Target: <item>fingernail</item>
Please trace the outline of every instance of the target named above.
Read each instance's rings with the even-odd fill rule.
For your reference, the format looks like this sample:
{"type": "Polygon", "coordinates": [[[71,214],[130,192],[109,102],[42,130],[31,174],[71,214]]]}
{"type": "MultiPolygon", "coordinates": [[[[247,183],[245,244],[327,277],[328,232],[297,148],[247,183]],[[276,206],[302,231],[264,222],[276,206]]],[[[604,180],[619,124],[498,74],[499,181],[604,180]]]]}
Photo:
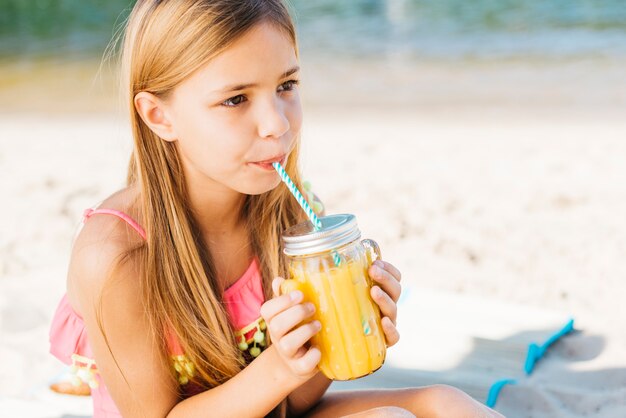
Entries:
{"type": "Polygon", "coordinates": [[[376,264],[372,265],[372,270],[374,274],[378,275],[382,273],[382,269],[377,265],[376,264]]]}
{"type": "Polygon", "coordinates": [[[321,329],[321,325],[320,321],[317,321],[317,320],[313,322],[314,325],[318,330],[321,329]]]}
{"type": "Polygon", "coordinates": [[[308,303],[307,306],[307,310],[312,313],[313,312],[315,311],[315,305],[312,303],[308,303]]]}
{"type": "Polygon", "coordinates": [[[375,260],[373,264],[381,268],[385,267],[384,266],[383,262],[380,260],[375,260]]]}
{"type": "Polygon", "coordinates": [[[295,301],[299,301],[302,297],[303,296],[301,291],[295,290],[290,293],[290,299],[295,302],[295,301]]]}

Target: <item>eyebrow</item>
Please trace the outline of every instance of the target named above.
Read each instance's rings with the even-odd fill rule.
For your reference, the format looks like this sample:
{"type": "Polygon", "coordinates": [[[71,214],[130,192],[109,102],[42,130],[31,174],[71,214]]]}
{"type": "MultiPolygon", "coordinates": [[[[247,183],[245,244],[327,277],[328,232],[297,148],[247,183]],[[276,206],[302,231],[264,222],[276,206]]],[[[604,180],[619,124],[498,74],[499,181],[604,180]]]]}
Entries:
{"type": "MultiPolygon", "coordinates": [[[[248,84],[238,84],[227,86],[223,89],[215,92],[220,93],[226,93],[234,91],[244,90],[244,89],[259,86],[255,83],[250,83],[248,84]]],[[[300,66],[296,66],[286,71],[278,78],[279,80],[287,77],[300,70],[300,66]]]]}

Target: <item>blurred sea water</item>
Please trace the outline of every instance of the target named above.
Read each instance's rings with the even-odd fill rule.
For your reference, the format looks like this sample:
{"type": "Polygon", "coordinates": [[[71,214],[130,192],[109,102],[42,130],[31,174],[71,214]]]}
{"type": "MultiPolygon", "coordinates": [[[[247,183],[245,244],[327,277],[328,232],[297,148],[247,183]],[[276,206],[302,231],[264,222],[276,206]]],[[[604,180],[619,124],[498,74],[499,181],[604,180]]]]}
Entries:
{"type": "MultiPolygon", "coordinates": [[[[312,55],[341,54],[348,57],[374,58],[390,54],[416,58],[455,59],[473,58],[478,59],[539,57],[560,58],[626,56],[626,3],[621,0],[428,0],[292,0],[291,4],[297,23],[302,51],[312,55]]],[[[114,28],[123,22],[133,2],[127,0],[0,0],[0,57],[11,59],[36,56],[89,56],[101,54],[114,33],[114,28]]]]}
{"type": "MultiPolygon", "coordinates": [[[[302,81],[303,100],[308,104],[323,106],[373,106],[398,109],[405,105],[433,109],[453,106],[498,107],[505,103],[533,108],[539,103],[547,107],[570,106],[602,108],[609,111],[617,111],[626,105],[626,74],[623,69],[626,58],[626,5],[625,0],[333,0],[287,0],[296,22],[301,60],[303,64],[302,81]]],[[[134,0],[0,0],[0,112],[41,111],[45,113],[71,111],[89,112],[119,108],[116,62],[102,60],[106,48],[116,32],[121,30],[134,0]]]]}

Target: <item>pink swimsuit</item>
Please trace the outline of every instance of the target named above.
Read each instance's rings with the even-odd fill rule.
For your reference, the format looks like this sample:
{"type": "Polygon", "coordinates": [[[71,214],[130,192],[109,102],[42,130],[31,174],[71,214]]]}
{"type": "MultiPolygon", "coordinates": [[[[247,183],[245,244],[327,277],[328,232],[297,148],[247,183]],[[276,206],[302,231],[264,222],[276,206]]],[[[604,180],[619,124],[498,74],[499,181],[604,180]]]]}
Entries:
{"type": "MultiPolygon", "coordinates": [[[[92,389],[94,412],[93,418],[119,418],[121,415],[109,394],[98,372],[82,318],[74,311],[64,294],[59,304],[52,320],[49,336],[51,353],[65,364],[72,365],[73,382],[76,386],[82,381],[88,383],[92,389]]],[[[234,284],[225,290],[223,300],[241,350],[250,352],[254,356],[258,354],[262,348],[255,341],[255,334],[264,332],[265,325],[260,315],[260,308],[264,300],[259,262],[255,256],[246,272],[234,284]]],[[[168,342],[173,366],[177,373],[179,382],[185,394],[190,396],[200,391],[190,380],[194,373],[193,365],[187,359],[175,335],[172,334],[168,342]]],[[[145,239],[146,235],[142,227],[126,214],[110,209],[86,209],[83,222],[94,214],[105,214],[117,216],[125,221],[145,239]]]]}

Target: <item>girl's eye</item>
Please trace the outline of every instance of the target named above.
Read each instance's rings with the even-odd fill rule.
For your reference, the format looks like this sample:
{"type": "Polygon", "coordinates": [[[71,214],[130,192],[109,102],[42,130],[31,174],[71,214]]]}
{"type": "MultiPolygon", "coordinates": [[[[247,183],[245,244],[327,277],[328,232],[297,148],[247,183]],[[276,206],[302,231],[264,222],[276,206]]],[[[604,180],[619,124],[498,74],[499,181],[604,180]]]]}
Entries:
{"type": "Polygon", "coordinates": [[[283,87],[284,90],[282,91],[289,91],[293,90],[295,86],[299,84],[299,80],[289,80],[282,84],[281,87],[283,87]]]}
{"type": "MultiPolygon", "coordinates": [[[[248,99],[243,95],[237,95],[222,102],[222,105],[226,107],[236,107],[248,99]]],[[[295,86],[299,84],[299,80],[290,80],[281,84],[279,90],[280,92],[287,91],[292,91],[295,87],[295,86]]]]}
{"type": "Polygon", "coordinates": [[[222,103],[224,105],[228,107],[235,107],[241,104],[245,98],[245,96],[241,95],[239,95],[228,99],[222,103]]]}

